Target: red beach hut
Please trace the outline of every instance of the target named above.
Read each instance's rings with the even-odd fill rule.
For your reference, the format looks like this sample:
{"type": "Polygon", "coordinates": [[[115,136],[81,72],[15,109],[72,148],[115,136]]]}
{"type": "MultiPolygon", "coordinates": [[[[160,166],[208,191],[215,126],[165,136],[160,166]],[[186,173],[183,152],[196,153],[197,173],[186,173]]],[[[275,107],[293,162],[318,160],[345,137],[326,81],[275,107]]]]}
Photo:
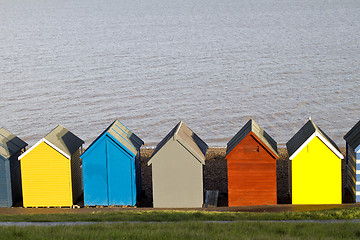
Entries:
{"type": "Polygon", "coordinates": [[[266,205],[277,204],[277,189],[276,166],[276,160],[279,156],[277,150],[277,144],[254,120],[250,119],[238,133],[228,142],[227,147],[226,156],[228,168],[228,206],[266,205]]]}

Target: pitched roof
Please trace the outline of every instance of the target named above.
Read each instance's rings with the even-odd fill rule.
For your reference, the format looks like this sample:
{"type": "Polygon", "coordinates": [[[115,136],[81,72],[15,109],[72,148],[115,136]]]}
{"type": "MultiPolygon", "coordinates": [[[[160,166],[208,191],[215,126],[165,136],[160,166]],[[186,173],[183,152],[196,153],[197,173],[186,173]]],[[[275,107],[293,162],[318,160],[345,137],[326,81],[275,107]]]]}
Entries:
{"type": "Polygon", "coordinates": [[[195,134],[183,121],[180,121],[165,137],[156,147],[153,153],[149,162],[148,161],[148,165],[152,163],[152,159],[161,148],[172,138],[172,139],[177,141],[185,148],[200,162],[204,164],[205,164],[205,158],[206,152],[208,148],[208,145],[195,134]]]}
{"type": "Polygon", "coordinates": [[[0,128],[0,155],[6,159],[9,159],[13,154],[18,152],[22,149],[25,148],[28,144],[10,132],[4,128],[0,128]]]}
{"type": "Polygon", "coordinates": [[[292,160],[310,141],[315,137],[319,137],[338,157],[342,159],[343,155],[341,154],[339,149],[333,140],[328,137],[310,118],[309,121],[290,139],[286,144],[289,156],[289,159],[292,160]]]}
{"type": "Polygon", "coordinates": [[[344,137],[345,141],[350,145],[353,150],[354,150],[360,146],[360,120],[344,137]]]}
{"type": "Polygon", "coordinates": [[[274,156],[279,157],[277,149],[277,144],[275,140],[269,135],[252,119],[250,119],[238,132],[227,144],[226,156],[227,155],[228,155],[250,132],[254,133],[266,146],[272,153],[274,156]]]}
{"type": "Polygon", "coordinates": [[[70,156],[78,150],[81,145],[85,142],[79,138],[75,135],[59,124],[58,126],[45,136],[44,139],[52,144],[63,152],[70,156]]]}
{"type": "Polygon", "coordinates": [[[135,155],[140,151],[140,148],[144,143],[140,138],[131,131],[123,124],[118,120],[115,120],[112,124],[108,125],[110,126],[104,130],[90,145],[87,149],[90,149],[93,144],[103,135],[106,133],[110,134],[110,135],[122,144],[130,151],[135,155]]]}

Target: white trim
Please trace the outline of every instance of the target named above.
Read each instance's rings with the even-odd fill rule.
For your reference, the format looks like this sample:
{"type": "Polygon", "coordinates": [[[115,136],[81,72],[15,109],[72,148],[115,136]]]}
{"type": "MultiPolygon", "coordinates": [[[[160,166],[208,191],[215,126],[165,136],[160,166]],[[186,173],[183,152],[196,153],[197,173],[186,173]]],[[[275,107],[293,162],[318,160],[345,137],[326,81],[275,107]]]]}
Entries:
{"type": "Polygon", "coordinates": [[[356,164],[360,164],[360,160],[356,160],[356,164]]]}
{"type": "Polygon", "coordinates": [[[356,185],[360,185],[360,181],[356,181],[355,184],[356,185]]]}
{"type": "Polygon", "coordinates": [[[360,170],[356,170],[355,174],[360,174],[360,170]]]}
{"type": "Polygon", "coordinates": [[[173,136],[173,140],[177,140],[177,135],[180,129],[183,122],[184,121],[180,121],[180,123],[173,136]]]}
{"type": "Polygon", "coordinates": [[[340,159],[344,159],[344,157],[330,142],[320,134],[317,131],[316,133],[317,137],[318,137],[333,151],[340,159]]]}
{"type": "Polygon", "coordinates": [[[356,193],[356,196],[359,196],[360,195],[360,191],[356,191],[355,195],[356,193]]]}
{"type": "Polygon", "coordinates": [[[292,160],[297,154],[301,152],[305,146],[307,146],[314,137],[318,137],[335,155],[341,159],[344,159],[344,157],[332,144],[317,131],[316,131],[298,148],[289,158],[289,160],[292,160]]]}
{"type": "Polygon", "coordinates": [[[35,148],[41,143],[43,142],[43,139],[42,139],[36,143],[30,148],[27,150],[22,154],[18,157],[18,160],[20,160],[31,151],[35,148]]]}
{"type": "Polygon", "coordinates": [[[66,158],[71,159],[71,157],[67,154],[65,153],[57,147],[44,138],[43,138],[34,145],[26,151],[21,155],[18,158],[18,160],[20,160],[31,151],[35,148],[41,143],[44,142],[49,145],[49,146],[53,148],[61,154],[65,156],[66,158]]]}
{"type": "Polygon", "coordinates": [[[53,148],[66,157],[66,158],[71,159],[71,156],[70,156],[61,150],[50,142],[44,138],[44,142],[46,143],[53,148]]]}
{"type": "Polygon", "coordinates": [[[302,148],[306,148],[304,147],[309,144],[312,139],[316,136],[316,132],[315,132],[299,147],[289,158],[289,160],[293,160],[294,157],[304,149],[302,148]]]}

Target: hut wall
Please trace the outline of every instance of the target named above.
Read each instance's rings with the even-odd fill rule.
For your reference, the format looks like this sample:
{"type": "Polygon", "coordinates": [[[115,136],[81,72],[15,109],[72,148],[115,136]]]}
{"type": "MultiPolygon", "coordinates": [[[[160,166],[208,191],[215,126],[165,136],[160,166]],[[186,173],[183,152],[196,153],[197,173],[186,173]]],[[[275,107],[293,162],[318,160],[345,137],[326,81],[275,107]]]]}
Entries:
{"type": "Polygon", "coordinates": [[[165,144],[154,157],[152,164],[153,197],[153,205],[156,209],[158,207],[171,208],[191,208],[202,207],[203,203],[203,166],[192,154],[176,141],[171,140],[165,144]]]}
{"type": "Polygon", "coordinates": [[[22,196],[21,175],[20,165],[20,161],[18,159],[19,155],[20,157],[20,152],[18,152],[10,157],[9,161],[10,165],[11,179],[12,199],[13,204],[15,204],[22,200],[22,196]]]}
{"type": "Polygon", "coordinates": [[[360,178],[360,174],[356,174],[356,170],[360,170],[360,164],[355,163],[357,159],[357,155],[355,152],[352,148],[352,147],[347,144],[346,156],[347,162],[346,169],[347,167],[346,180],[347,186],[356,202],[360,202],[360,196],[356,196],[356,192],[360,193],[360,185],[355,184],[360,178]]]}
{"type": "Polygon", "coordinates": [[[341,160],[318,138],[316,137],[299,153],[298,153],[292,161],[292,204],[341,204],[342,200],[341,160]]]}
{"type": "Polygon", "coordinates": [[[277,192],[276,169],[276,161],[259,142],[249,133],[229,154],[227,158],[228,170],[228,190],[229,206],[263,205],[273,204],[277,204],[277,192]]]}
{"type": "Polygon", "coordinates": [[[84,204],[89,206],[102,205],[106,206],[109,205],[135,205],[137,197],[135,163],[135,156],[131,155],[129,151],[126,151],[124,146],[110,136],[105,134],[101,137],[85,152],[83,156],[84,194],[84,204]]]}
{"type": "Polygon", "coordinates": [[[9,161],[7,160],[2,159],[0,155],[0,207],[11,207],[12,205],[11,186],[10,176],[10,172],[9,161]]]}
{"type": "Polygon", "coordinates": [[[81,164],[80,156],[81,152],[81,149],[80,148],[72,154],[71,159],[71,172],[72,188],[73,200],[73,204],[77,204],[77,203],[79,199],[82,195],[83,191],[82,177],[81,164]]]}
{"type": "Polygon", "coordinates": [[[21,164],[21,173],[23,192],[23,203],[24,207],[31,207],[72,206],[73,202],[72,194],[71,171],[70,160],[45,143],[46,142],[42,142],[20,160],[21,164]]]}

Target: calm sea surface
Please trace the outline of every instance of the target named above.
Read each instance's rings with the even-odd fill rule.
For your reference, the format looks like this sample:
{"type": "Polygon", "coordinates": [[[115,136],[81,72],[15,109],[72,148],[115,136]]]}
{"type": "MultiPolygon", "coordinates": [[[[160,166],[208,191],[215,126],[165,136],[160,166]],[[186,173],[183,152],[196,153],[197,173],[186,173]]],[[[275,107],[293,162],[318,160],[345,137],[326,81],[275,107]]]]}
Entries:
{"type": "Polygon", "coordinates": [[[87,147],[114,119],[119,119],[145,141],[148,146],[154,146],[174,127],[179,120],[183,121],[211,146],[226,146],[227,141],[252,117],[280,144],[286,143],[307,120],[309,116],[340,146],[344,146],[343,136],[360,118],[360,0],[221,0],[171,0],[85,0],[0,0],[0,124],[32,145],[60,123],[84,140],[87,147]]]}

